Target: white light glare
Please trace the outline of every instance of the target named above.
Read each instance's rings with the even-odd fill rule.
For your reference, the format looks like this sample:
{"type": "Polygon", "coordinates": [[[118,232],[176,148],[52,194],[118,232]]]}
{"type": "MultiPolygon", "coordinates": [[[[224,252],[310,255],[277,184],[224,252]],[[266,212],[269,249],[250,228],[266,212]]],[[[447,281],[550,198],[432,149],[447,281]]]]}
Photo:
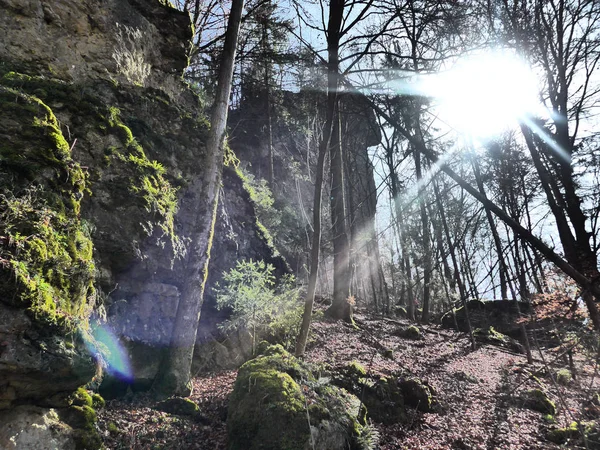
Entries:
{"type": "Polygon", "coordinates": [[[488,137],[499,133],[517,124],[517,120],[537,111],[539,107],[537,96],[538,91],[536,78],[529,66],[522,60],[510,52],[503,51],[474,55],[459,61],[451,70],[428,77],[426,91],[439,100],[438,107],[440,118],[458,131],[476,138],[488,137]]]}

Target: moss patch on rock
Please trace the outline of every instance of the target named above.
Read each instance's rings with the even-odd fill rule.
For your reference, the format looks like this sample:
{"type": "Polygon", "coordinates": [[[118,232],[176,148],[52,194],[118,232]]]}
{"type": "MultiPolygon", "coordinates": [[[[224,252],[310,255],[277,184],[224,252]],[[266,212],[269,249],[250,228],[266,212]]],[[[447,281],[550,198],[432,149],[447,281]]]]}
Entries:
{"type": "Polygon", "coordinates": [[[154,409],[175,415],[196,417],[200,415],[200,410],[197,404],[190,400],[186,398],[178,397],[174,397],[162,401],[155,405],[154,409]]]}
{"type": "Polygon", "coordinates": [[[421,331],[418,327],[414,325],[410,325],[409,327],[397,329],[394,333],[394,335],[401,337],[405,339],[414,340],[418,340],[422,339],[422,335],[421,331]]]}
{"type": "Polygon", "coordinates": [[[89,227],[79,216],[81,199],[88,192],[87,173],[71,156],[71,149],[52,110],[40,98],[0,85],[0,171],[3,175],[0,184],[0,271],[3,280],[0,284],[0,294],[11,299],[15,305],[28,307],[36,319],[70,328],[86,322],[95,302],[93,247],[89,234],[89,227]]]}
{"type": "Polygon", "coordinates": [[[478,341],[506,348],[518,353],[524,353],[524,348],[519,342],[495,330],[493,326],[491,326],[484,328],[478,328],[473,331],[473,335],[478,341]]]}
{"type": "Polygon", "coordinates": [[[92,400],[92,407],[95,409],[101,409],[105,407],[106,405],[104,398],[99,394],[94,392],[91,396],[92,400]]]}
{"type": "Polygon", "coordinates": [[[577,422],[573,421],[569,426],[561,428],[556,428],[549,431],[546,437],[551,442],[561,445],[570,444],[574,446],[576,445],[592,449],[598,449],[600,446],[598,439],[600,438],[600,428],[598,424],[593,422],[577,422]],[[586,437],[587,445],[584,444],[583,434],[586,437]]]}
{"type": "Polygon", "coordinates": [[[524,407],[546,414],[550,414],[554,416],[556,413],[556,407],[555,403],[551,400],[545,392],[540,389],[534,389],[526,391],[520,396],[520,400],[524,407]]]}
{"type": "Polygon", "coordinates": [[[102,448],[102,439],[96,428],[97,416],[95,410],[89,406],[86,405],[82,406],[72,406],[60,412],[61,419],[73,428],[73,435],[77,450],[97,450],[102,448]]]}
{"type": "MultiPolygon", "coordinates": [[[[126,190],[140,201],[140,205],[149,213],[157,218],[155,222],[169,238],[175,250],[180,247],[179,239],[174,230],[174,220],[177,209],[177,189],[166,179],[166,170],[162,164],[157,161],[148,158],[140,144],[136,141],[130,128],[125,125],[121,119],[121,111],[115,107],[111,107],[108,112],[107,119],[109,130],[116,134],[121,142],[121,146],[117,146],[107,149],[106,158],[106,163],[110,164],[112,160],[117,160],[124,165],[124,170],[129,179],[129,185],[126,190]]],[[[148,235],[153,234],[152,222],[149,222],[145,230],[148,235]]]]}
{"type": "Polygon", "coordinates": [[[71,401],[72,405],[77,406],[84,406],[93,407],[93,399],[91,395],[81,386],[71,397],[71,401]]]}

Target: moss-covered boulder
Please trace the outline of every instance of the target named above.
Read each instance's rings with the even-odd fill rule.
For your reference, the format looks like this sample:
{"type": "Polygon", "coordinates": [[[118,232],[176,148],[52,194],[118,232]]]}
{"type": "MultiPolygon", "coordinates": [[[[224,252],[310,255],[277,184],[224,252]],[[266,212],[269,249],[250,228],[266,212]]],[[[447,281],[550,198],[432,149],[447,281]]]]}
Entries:
{"type": "Polygon", "coordinates": [[[394,312],[397,317],[407,317],[407,311],[405,307],[397,305],[397,306],[394,307],[394,312]]]}
{"type": "Polygon", "coordinates": [[[359,439],[365,430],[365,414],[358,398],[344,390],[316,377],[314,368],[295,358],[280,348],[270,348],[265,354],[247,362],[240,368],[229,403],[227,423],[230,450],[304,450],[310,448],[326,450],[360,448],[359,439]]]}
{"type": "Polygon", "coordinates": [[[71,402],[73,406],[84,406],[93,407],[93,399],[91,395],[81,386],[71,397],[71,402]]]}
{"type": "Polygon", "coordinates": [[[417,378],[407,378],[405,379],[401,379],[399,383],[399,387],[403,395],[405,404],[415,408],[423,412],[430,412],[434,404],[434,391],[428,384],[417,378]]]}
{"type": "Polygon", "coordinates": [[[546,437],[549,441],[561,445],[566,445],[568,444],[574,448],[576,447],[587,448],[592,450],[596,450],[600,449],[600,425],[596,422],[572,422],[569,426],[561,428],[555,428],[550,430],[546,437]],[[584,434],[585,436],[585,443],[584,440],[584,434]]]}
{"type": "Polygon", "coordinates": [[[411,326],[399,328],[393,332],[394,335],[401,337],[405,339],[414,340],[418,340],[422,339],[422,335],[421,331],[418,327],[414,325],[409,325],[411,326]]]}
{"type": "Polygon", "coordinates": [[[473,336],[480,342],[503,347],[518,353],[524,353],[524,347],[516,340],[504,334],[498,332],[493,326],[482,328],[478,328],[473,331],[473,336]]]}
{"type": "Polygon", "coordinates": [[[556,405],[549,397],[545,392],[540,389],[534,389],[523,392],[520,397],[520,401],[524,407],[530,409],[541,412],[541,413],[555,415],[556,413],[556,405]]]}
{"type": "Polygon", "coordinates": [[[572,376],[571,372],[567,369],[564,368],[559,370],[556,374],[556,379],[557,383],[562,384],[560,385],[567,386],[572,380],[572,376]]]}
{"type": "Polygon", "coordinates": [[[403,395],[398,384],[397,377],[391,377],[387,378],[372,374],[367,373],[366,369],[358,362],[353,361],[345,366],[332,371],[332,383],[355,395],[362,400],[368,412],[368,417],[379,423],[390,424],[402,422],[406,419],[403,395]]]}
{"type": "Polygon", "coordinates": [[[362,398],[368,412],[368,416],[377,422],[389,425],[397,423],[403,423],[406,419],[406,414],[404,397],[399,386],[398,380],[394,377],[389,378],[381,377],[370,383],[366,383],[362,398]]]}
{"type": "Polygon", "coordinates": [[[63,410],[59,410],[59,415],[61,419],[73,429],[72,435],[75,442],[75,446],[76,450],[97,450],[102,448],[102,439],[96,427],[97,417],[95,410],[91,407],[87,405],[79,406],[75,405],[63,410]]]}
{"type": "Polygon", "coordinates": [[[186,398],[177,397],[173,397],[162,401],[158,403],[154,406],[154,409],[165,412],[171,414],[183,416],[189,416],[195,418],[201,416],[200,410],[197,404],[193,401],[186,398]]]}

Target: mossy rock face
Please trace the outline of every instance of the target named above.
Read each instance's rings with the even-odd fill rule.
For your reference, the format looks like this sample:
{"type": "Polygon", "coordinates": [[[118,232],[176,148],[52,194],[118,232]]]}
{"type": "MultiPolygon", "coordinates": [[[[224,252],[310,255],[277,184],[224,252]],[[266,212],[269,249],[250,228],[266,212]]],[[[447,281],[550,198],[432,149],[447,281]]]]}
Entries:
{"type": "Polygon", "coordinates": [[[316,449],[329,450],[352,448],[364,427],[364,411],[361,415],[360,401],[346,391],[325,383],[320,383],[313,373],[311,367],[279,349],[274,349],[273,354],[269,356],[260,356],[246,363],[240,368],[229,403],[227,424],[230,450],[281,450],[304,450],[310,448],[313,442],[316,449]]]}
{"type": "Polygon", "coordinates": [[[399,383],[399,387],[403,395],[405,404],[415,408],[423,412],[430,412],[435,402],[433,389],[421,380],[416,378],[409,378],[407,379],[402,379],[399,383]]]}
{"type": "Polygon", "coordinates": [[[547,414],[556,415],[556,406],[554,402],[550,399],[546,393],[539,389],[532,389],[524,392],[521,396],[521,400],[524,407],[547,414]]]}
{"type": "Polygon", "coordinates": [[[95,270],[92,252],[93,248],[87,225],[80,219],[81,200],[88,192],[88,175],[71,156],[71,147],[63,134],[53,110],[37,97],[2,85],[4,81],[0,79],[0,194],[0,251],[0,258],[6,262],[0,265],[0,295],[16,306],[29,308],[34,318],[42,322],[64,326],[66,330],[76,328],[75,322],[87,321],[96,295],[94,286],[95,270]]]}

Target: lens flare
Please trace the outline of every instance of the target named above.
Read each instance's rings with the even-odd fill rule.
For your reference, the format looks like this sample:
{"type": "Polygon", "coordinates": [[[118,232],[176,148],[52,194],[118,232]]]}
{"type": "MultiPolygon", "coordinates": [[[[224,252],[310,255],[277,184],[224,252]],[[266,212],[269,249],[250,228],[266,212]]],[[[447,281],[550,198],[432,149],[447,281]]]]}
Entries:
{"type": "Polygon", "coordinates": [[[91,326],[91,334],[93,337],[93,342],[87,344],[89,349],[92,354],[106,362],[107,366],[107,370],[110,374],[119,378],[125,381],[133,381],[133,374],[128,355],[119,340],[109,328],[94,322],[91,326]]]}

